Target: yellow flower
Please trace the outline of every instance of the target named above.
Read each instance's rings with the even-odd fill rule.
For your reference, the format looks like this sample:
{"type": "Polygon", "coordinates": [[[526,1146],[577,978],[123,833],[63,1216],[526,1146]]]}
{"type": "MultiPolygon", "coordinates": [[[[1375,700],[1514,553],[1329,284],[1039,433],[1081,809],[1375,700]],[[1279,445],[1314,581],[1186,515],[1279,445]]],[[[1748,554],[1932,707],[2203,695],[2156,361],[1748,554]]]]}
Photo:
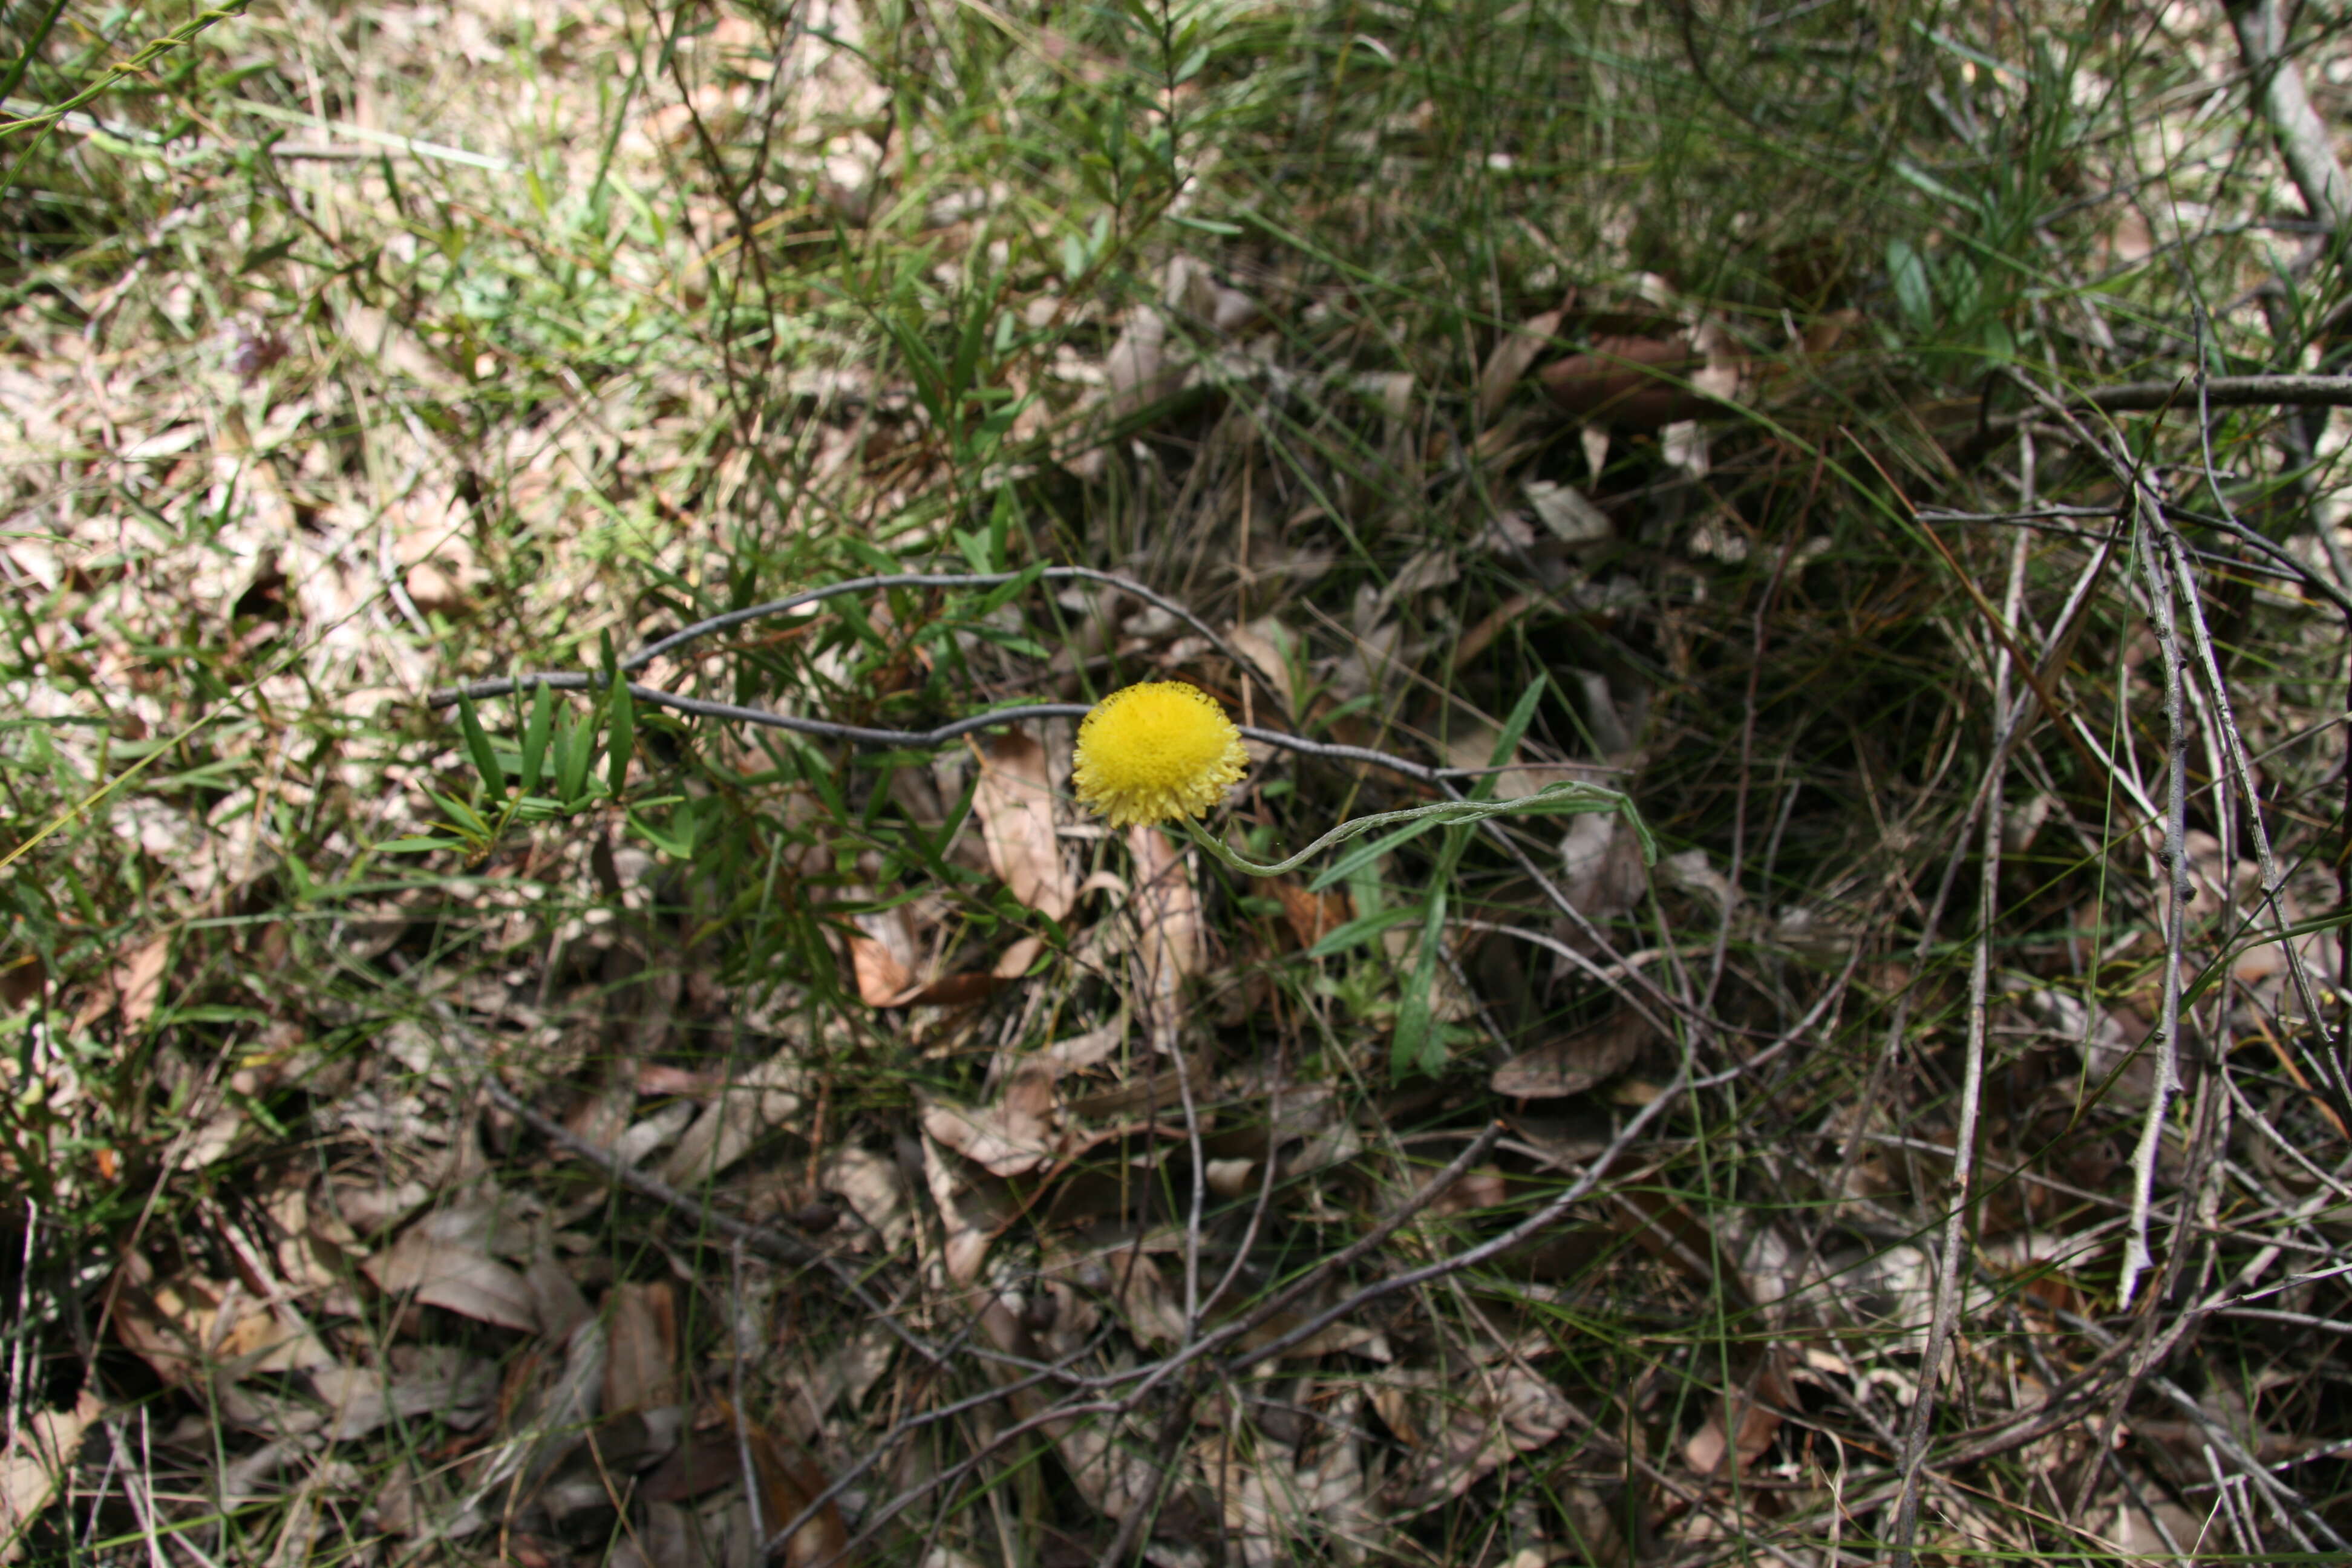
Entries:
{"type": "Polygon", "coordinates": [[[1129,687],[1106,697],[1083,719],[1077,734],[1073,781],[1080,803],[1104,816],[1113,826],[1156,824],[1205,814],[1245,773],[1246,760],[1239,731],[1214,700],[1188,682],[1151,682],[1129,687]]]}

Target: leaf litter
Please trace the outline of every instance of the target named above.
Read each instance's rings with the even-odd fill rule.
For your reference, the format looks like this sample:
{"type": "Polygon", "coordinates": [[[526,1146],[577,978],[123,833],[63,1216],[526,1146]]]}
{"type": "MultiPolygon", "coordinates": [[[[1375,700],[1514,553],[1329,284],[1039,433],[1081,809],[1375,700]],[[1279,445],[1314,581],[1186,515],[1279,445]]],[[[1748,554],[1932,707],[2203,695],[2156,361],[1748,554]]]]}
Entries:
{"type": "MultiPolygon", "coordinates": [[[[676,817],[652,791],[450,855],[426,885],[319,893],[307,863],[349,866],[361,849],[429,837],[468,760],[450,737],[356,733],[330,767],[236,717],[197,784],[91,804],[110,853],[149,872],[170,927],[8,969],[10,1008],[47,1001],[18,1068],[25,1103],[113,1117],[71,1182],[133,1170],[167,1205],[97,1275],[104,1333],[163,1391],[157,1410],[217,1410],[226,1465],[178,1428],[167,1461],[212,1490],[172,1526],[194,1542],[206,1508],[269,1500],[290,1557],[360,1499],[373,1525],[436,1553],[493,1539],[518,1561],[829,1562],[846,1549],[993,1561],[1015,1536],[1088,1558],[1126,1544],[1153,1561],[1715,1561],[1769,1530],[1833,1560],[1885,1527],[1897,1458],[1887,1436],[1940,1389],[1932,1456],[1967,1485],[1934,1494],[1929,1534],[1943,1551],[2151,1552],[2200,1540],[2213,1519],[2249,1550],[2344,1530],[2324,1426],[2344,1129],[2309,1052],[2292,971],[2340,969],[2323,836],[2277,891],[2284,942],[2248,920],[2265,889],[2226,813],[2181,835],[2192,898],[2182,1040],[2202,1056],[2154,1158],[2159,1187],[2211,1235],[2168,1283],[2197,1329],[2128,1363],[2099,1337],[2130,1326],[2113,1299],[2129,1135],[2159,1104],[2162,922],[2062,871],[1998,890],[2022,912],[1990,964],[1979,1023],[1953,973],[1887,933],[1916,919],[1941,797],[1836,685],[1859,649],[1988,671],[2001,635],[1955,623],[1914,561],[1868,564],[1772,532],[1811,501],[1802,446],[1738,419],[1742,407],[1802,421],[1840,371],[1821,314],[1778,348],[1632,268],[1569,294],[1531,275],[1482,307],[1489,335],[1452,370],[1388,364],[1387,326],[1296,254],[1155,258],[1124,308],[1084,297],[1085,237],[1057,281],[969,299],[982,323],[1083,330],[1044,366],[1000,365],[1014,427],[1105,504],[1131,486],[1139,558],[1237,614],[1218,622],[1247,669],[1159,607],[1084,599],[1102,621],[1040,660],[1018,616],[929,636],[940,605],[893,602],[861,643],[809,623],[677,668],[769,660],[776,705],[896,719],[954,649],[991,696],[1113,669],[1181,675],[1339,743],[1483,769],[1497,736],[1487,663],[1507,655],[1557,682],[1541,732],[1495,781],[1505,795],[1599,769],[1640,770],[1646,806],[1686,842],[1653,887],[1612,818],[1509,828],[1430,970],[1449,1064],[1426,1082],[1381,1075],[1422,956],[1418,849],[1373,859],[1342,885],[1239,888],[1166,838],[1076,821],[1055,746],[1022,729],[974,739],[969,828],[928,845],[936,868],[876,823],[942,837],[957,786],[893,778],[868,810],[833,812],[871,759],[647,721],[647,753],[707,742],[735,776],[698,776],[676,817]],[[1947,1206],[1971,1026],[1994,1043],[1968,1279],[1918,1240],[1947,1206]],[[644,827],[680,843],[706,800],[791,800],[738,888],[638,846],[644,827]],[[1386,1246],[1330,1265],[1502,1113],[1507,1135],[1386,1246]],[[1550,1227],[1431,1286],[1387,1288],[1503,1235],[1563,1184],[1595,1177],[1550,1227]],[[89,1073],[100,1051],[152,1051],[163,1136],[89,1073]],[[1493,468],[1457,534],[1434,533],[1422,500],[1472,456],[1493,468]],[[557,1109],[580,1148],[482,1110],[479,1073],[557,1109]],[[730,968],[714,938],[757,917],[801,945],[730,968]],[[1740,650],[1786,645],[1802,678],[1761,697],[1740,650]],[[1685,1052],[1720,1098],[1616,1139],[1686,1089],[1685,1052]],[[1304,1278],[1302,1300],[1197,1356],[1189,1352],[1304,1278]],[[286,967],[323,913],[314,995],[286,967]],[[305,1116],[317,1162],[289,1162],[277,1119],[305,1116]],[[1741,758],[1735,805],[1692,754],[1741,758]],[[1966,1331],[1923,1369],[1940,1299],[1966,1331]],[[299,845],[284,824],[326,812],[340,837],[299,845]],[[1447,429],[1476,366],[1475,438],[1447,429]]],[[[216,389],[94,357],[38,316],[3,382],[12,456],[70,449],[97,510],[59,509],[5,551],[19,583],[72,603],[26,623],[42,671],[23,706],[83,785],[105,775],[99,737],[139,746],[206,717],[152,653],[189,635],[156,606],[200,605],[194,637],[239,658],[306,637],[335,705],[387,712],[445,677],[520,651],[446,636],[480,620],[628,646],[676,625],[677,603],[628,598],[608,568],[654,557],[713,603],[734,590],[689,559],[769,455],[686,439],[719,401],[691,374],[484,443],[464,471],[424,432],[472,384],[430,328],[341,300],[330,319],[422,420],[367,425],[365,463],[417,470],[385,496],[299,433],[383,390],[296,382],[327,345],[246,336],[216,389]],[[549,545],[546,571],[520,571],[467,488],[485,480],[549,545]],[[151,548],[139,521],[218,519],[199,546],[151,548]],[[92,710],[59,672],[81,660],[114,705],[92,710]]],[[[1002,183],[894,188],[915,154],[838,5],[772,39],[744,17],[679,38],[715,79],[631,110],[630,191],[658,188],[701,124],[738,127],[795,83],[782,160],[827,215],[758,229],[793,247],[916,222],[937,268],[908,289],[954,290],[984,275],[1002,183]]],[[[961,416],[924,409],[895,363],[791,372],[811,449],[860,517],[916,516],[961,416]]],[[[2159,888],[2170,850],[2126,745],[2101,816],[2056,743],[1998,832],[2013,858],[2120,847],[2115,865],[2159,888]]],[[[1301,798],[1387,805],[1430,787],[1255,742],[1234,833],[1291,831],[1301,798]]],[[[45,1505],[85,1447],[143,1468],[86,1390],[16,1428],[5,1495],[19,1515],[45,1505]]],[[[1118,53],[1008,16],[1024,60],[1073,83],[1116,78],[1118,53]]],[[[709,290],[719,255],[629,251],[625,290],[709,290]]],[[[2095,635],[2146,704],[2130,592],[2095,635]]],[[[289,670],[234,666],[272,711],[308,713],[316,695],[289,670]]],[[[2087,669],[2054,656],[2037,673],[2136,737],[2125,701],[2102,706],[2087,669]]],[[[1941,453],[1849,422],[1921,494],[1941,453]]],[[[1423,157],[1412,112],[1369,133],[1383,157],[1423,157]]],[[[1967,765],[1966,719],[1947,713],[1937,767],[1967,765]]],[[[677,233],[740,221],[703,192],[677,233]]],[[[566,17],[565,49],[613,36],[608,19],[566,17]]],[[[461,6],[452,30],[497,57],[487,22],[461,6]]],[[[2263,587],[2284,647],[2302,602],[2263,587]]]]}

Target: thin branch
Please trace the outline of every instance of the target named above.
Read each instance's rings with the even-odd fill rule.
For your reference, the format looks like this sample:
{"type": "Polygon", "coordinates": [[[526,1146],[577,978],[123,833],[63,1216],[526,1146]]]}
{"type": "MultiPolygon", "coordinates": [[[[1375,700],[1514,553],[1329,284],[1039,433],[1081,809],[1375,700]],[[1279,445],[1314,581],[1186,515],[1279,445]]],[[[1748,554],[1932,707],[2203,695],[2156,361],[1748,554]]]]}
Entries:
{"type": "MultiPolygon", "coordinates": [[[[2003,826],[2002,804],[2009,748],[1999,744],[1982,790],[1980,879],[1978,927],[1971,950],[1964,1068],[1934,1307],[1906,1436],[1902,1490],[1896,1510],[1891,1560],[1895,1568],[1911,1568],[1938,1379],[1963,1307],[1968,1219],[1985,1074],[1990,955],[1999,912],[1999,877],[2003,826]]],[[[2012,625],[2021,617],[2029,536],[2013,534],[2000,625],[2012,625]]],[[[1994,647],[1994,713],[2006,714],[2011,707],[2012,658],[2005,638],[1994,647]]],[[[2032,506],[2033,461],[2030,436],[2023,466],[2022,506],[2032,506]]]]}

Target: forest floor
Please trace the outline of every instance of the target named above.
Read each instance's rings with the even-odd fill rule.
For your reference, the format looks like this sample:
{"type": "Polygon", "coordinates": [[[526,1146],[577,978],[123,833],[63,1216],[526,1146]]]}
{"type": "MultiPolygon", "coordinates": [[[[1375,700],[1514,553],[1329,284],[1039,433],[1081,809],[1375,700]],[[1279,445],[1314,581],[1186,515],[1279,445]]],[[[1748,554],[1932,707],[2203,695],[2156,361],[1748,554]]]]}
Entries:
{"type": "Polygon", "coordinates": [[[2351,21],[2322,6],[1413,0],[826,0],[16,5],[0,17],[0,1318],[7,1347],[0,1562],[1010,1568],[1391,1563],[1429,1568],[2346,1559],[2352,1532],[2352,954],[2348,183],[2326,128],[2352,116],[2351,21]],[[1202,829],[1269,859],[1346,820],[1463,797],[1585,807],[1412,823],[1258,878],[1163,827],[1110,827],[1075,799],[1070,759],[1087,705],[1144,680],[1189,681],[1245,726],[1250,768],[1202,829]]]}

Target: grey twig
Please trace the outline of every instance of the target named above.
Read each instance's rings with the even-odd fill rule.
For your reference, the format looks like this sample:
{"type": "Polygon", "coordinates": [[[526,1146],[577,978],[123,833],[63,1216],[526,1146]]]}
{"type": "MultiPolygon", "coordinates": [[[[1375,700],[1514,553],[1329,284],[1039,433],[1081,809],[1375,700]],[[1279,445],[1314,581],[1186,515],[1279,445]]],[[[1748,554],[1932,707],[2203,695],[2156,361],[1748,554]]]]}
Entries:
{"type": "MultiPolygon", "coordinates": [[[[1963,1306],[1966,1234],[1985,1072],[1990,955],[1999,913],[1999,871],[2003,826],[2001,810],[2009,747],[1999,745],[1984,783],[1979,920],[1971,952],[1965,1061],[1934,1307],[1902,1455],[1903,1488],[1896,1509],[1891,1560],[1896,1568],[1910,1568],[1938,1381],[1963,1306]]],[[[2022,532],[2013,535],[2002,615],[2011,625],[2021,618],[2028,540],[2022,532]]],[[[2007,643],[1998,641],[1994,649],[1993,711],[2005,715],[2011,707],[2011,661],[2007,643]]],[[[2030,435],[2021,468],[2024,507],[2032,507],[2034,468],[2030,435]]]]}

